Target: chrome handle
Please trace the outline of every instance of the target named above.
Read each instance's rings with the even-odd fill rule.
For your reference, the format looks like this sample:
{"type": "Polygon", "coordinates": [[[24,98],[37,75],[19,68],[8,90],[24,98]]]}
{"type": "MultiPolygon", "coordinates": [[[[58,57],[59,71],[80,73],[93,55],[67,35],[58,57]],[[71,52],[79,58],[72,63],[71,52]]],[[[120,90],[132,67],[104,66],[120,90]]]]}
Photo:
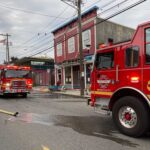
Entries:
{"type": "Polygon", "coordinates": [[[119,65],[116,65],[116,82],[119,82],[118,71],[119,73],[119,65]]]}

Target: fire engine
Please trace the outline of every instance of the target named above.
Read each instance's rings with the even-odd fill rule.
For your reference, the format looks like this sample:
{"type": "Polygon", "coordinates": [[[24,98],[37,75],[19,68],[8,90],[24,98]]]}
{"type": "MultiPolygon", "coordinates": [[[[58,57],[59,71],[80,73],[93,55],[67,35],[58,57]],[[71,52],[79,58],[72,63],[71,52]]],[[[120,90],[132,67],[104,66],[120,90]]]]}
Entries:
{"type": "Polygon", "coordinates": [[[129,41],[124,42],[112,45],[109,45],[97,50],[95,57],[93,69],[91,75],[91,96],[87,103],[93,106],[96,112],[107,115],[107,114],[111,114],[115,124],[120,131],[125,134],[129,136],[138,137],[149,131],[150,127],[150,22],[140,24],[137,28],[132,39],[129,41]]]}
{"type": "Polygon", "coordinates": [[[0,95],[8,95],[6,96],[13,95],[21,95],[23,97],[27,97],[27,94],[30,93],[30,92],[32,88],[32,74],[31,69],[30,67],[16,66],[4,65],[0,65],[0,95]]]}

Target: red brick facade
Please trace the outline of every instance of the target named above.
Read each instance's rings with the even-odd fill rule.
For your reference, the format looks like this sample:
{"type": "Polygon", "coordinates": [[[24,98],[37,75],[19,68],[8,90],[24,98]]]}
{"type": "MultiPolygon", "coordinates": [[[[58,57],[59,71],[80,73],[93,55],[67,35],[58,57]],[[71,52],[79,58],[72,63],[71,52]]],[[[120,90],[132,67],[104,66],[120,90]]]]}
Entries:
{"type": "MultiPolygon", "coordinates": [[[[73,22],[62,28],[57,30],[54,34],[55,58],[55,63],[59,64],[65,61],[77,59],[77,58],[79,55],[79,51],[78,46],[79,48],[78,41],[78,22],[77,20],[73,22]],[[70,37],[74,37],[75,39],[75,52],[71,53],[68,52],[68,40],[70,37]],[[57,45],[58,43],[62,43],[62,56],[57,56],[57,45]]],[[[94,25],[95,21],[95,17],[97,16],[96,10],[93,10],[95,11],[89,13],[82,18],[82,21],[83,25],[82,30],[84,31],[88,29],[90,30],[91,34],[91,47],[88,54],[93,54],[95,50],[95,29],[94,25]]],[[[87,54],[87,50],[85,48],[83,51],[83,54],[87,54]]]]}

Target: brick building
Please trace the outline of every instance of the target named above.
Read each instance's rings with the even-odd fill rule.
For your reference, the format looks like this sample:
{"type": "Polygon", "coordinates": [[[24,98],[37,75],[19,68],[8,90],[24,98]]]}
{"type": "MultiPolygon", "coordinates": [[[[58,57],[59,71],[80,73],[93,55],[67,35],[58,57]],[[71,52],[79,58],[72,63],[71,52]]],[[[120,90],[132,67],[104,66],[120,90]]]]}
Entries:
{"type": "MultiPolygon", "coordinates": [[[[55,82],[56,85],[57,81],[61,81],[61,85],[65,85],[66,88],[76,89],[80,88],[79,64],[79,59],[78,28],[78,18],[76,17],[69,21],[59,26],[59,27],[52,31],[53,35],[54,35],[55,65],[55,78],[56,84],[55,82]]],[[[128,40],[131,38],[134,31],[133,29],[108,21],[102,22],[102,19],[97,16],[98,7],[95,6],[82,13],[82,29],[83,45],[84,67],[84,72],[85,88],[89,85],[90,81],[90,67],[92,64],[95,51],[98,49],[100,44],[107,43],[108,39],[113,39],[113,42],[116,43],[121,41],[128,40]]]]}

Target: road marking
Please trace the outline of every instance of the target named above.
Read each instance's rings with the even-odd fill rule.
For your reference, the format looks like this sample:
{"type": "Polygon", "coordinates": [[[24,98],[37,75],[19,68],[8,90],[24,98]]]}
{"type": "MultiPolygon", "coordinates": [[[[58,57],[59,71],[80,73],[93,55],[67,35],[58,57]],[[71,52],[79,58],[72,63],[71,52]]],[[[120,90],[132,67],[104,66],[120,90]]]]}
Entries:
{"type": "Polygon", "coordinates": [[[42,146],[43,150],[51,150],[49,148],[43,145],[42,146]]]}

